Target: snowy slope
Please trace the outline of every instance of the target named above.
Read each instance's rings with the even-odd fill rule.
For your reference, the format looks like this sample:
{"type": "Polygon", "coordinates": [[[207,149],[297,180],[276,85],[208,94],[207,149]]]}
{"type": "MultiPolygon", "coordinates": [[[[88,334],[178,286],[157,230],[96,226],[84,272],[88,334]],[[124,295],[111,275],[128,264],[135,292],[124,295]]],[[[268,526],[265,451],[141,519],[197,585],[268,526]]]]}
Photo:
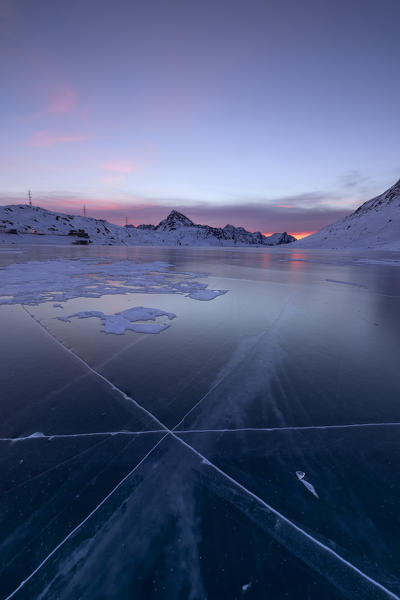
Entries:
{"type": "Polygon", "coordinates": [[[395,250],[400,250],[400,179],[398,182],[382,194],[364,203],[352,214],[323,229],[319,232],[296,242],[295,247],[302,248],[385,248],[395,250]]]}
{"type": "Polygon", "coordinates": [[[296,239],[286,233],[277,233],[267,237],[258,232],[250,233],[243,228],[227,225],[223,228],[217,228],[204,225],[198,225],[177,211],[173,211],[156,226],[152,225],[127,226],[123,227],[93,218],[55,213],[42,208],[23,205],[0,206],[0,243],[41,243],[62,244],[83,243],[129,245],[143,245],[224,246],[236,246],[262,245],[273,246],[292,242],[296,239]]]}
{"type": "MultiPolygon", "coordinates": [[[[85,217],[55,213],[42,208],[23,205],[12,205],[10,206],[0,207],[0,232],[7,232],[10,243],[16,232],[18,238],[14,241],[29,241],[35,238],[39,244],[41,236],[49,236],[53,239],[69,236],[67,242],[71,243],[79,239],[85,239],[84,231],[94,241],[106,243],[115,241],[119,243],[127,237],[124,228],[106,222],[106,221],[85,217]],[[23,234],[27,234],[26,240],[21,240],[23,234]],[[82,237],[77,236],[81,229],[82,237]]],[[[3,241],[7,238],[3,235],[3,241]]]]}

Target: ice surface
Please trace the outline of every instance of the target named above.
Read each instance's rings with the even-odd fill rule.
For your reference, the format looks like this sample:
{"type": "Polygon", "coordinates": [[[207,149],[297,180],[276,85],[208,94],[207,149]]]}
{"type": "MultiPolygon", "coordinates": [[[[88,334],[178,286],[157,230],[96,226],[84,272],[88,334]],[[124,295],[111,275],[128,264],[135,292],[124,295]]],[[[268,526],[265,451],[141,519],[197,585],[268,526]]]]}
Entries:
{"type": "MultiPolygon", "coordinates": [[[[266,598],[298,600],[299,594],[310,600],[393,600],[399,598],[398,507],[399,423],[396,371],[398,285],[388,269],[355,266],[351,256],[344,267],[308,263],[261,266],[265,256],[242,255],[229,273],[231,293],[208,307],[180,297],[168,298],[168,310],[178,313],[178,304],[188,311],[165,336],[138,336],[134,346],[124,337],[102,336],[102,351],[91,355],[83,327],[61,326],[53,317],[64,312],[71,318],[96,318],[113,327],[122,319],[135,326],[158,325],[157,320],[169,321],[175,313],[135,306],[123,311],[123,299],[117,298],[119,314],[105,302],[90,312],[83,304],[57,313],[51,303],[34,309],[2,305],[2,332],[7,338],[7,356],[12,349],[17,357],[2,366],[29,379],[10,400],[11,386],[2,387],[11,427],[2,434],[0,483],[7,486],[0,512],[4,559],[0,568],[3,596],[68,600],[75,597],[150,598],[266,598]],[[153,419],[143,432],[136,417],[130,421],[120,415],[127,408],[153,419]],[[336,282],[360,281],[367,289],[358,295],[347,285],[326,285],[325,276],[336,282]],[[42,339],[49,344],[48,352],[40,355],[42,339]],[[51,379],[49,389],[42,389],[40,379],[51,379]],[[154,319],[146,322],[142,311],[151,311],[154,319]],[[373,322],[379,318],[382,327],[373,332],[373,322]],[[17,323],[24,320],[23,327],[17,337],[17,323]],[[163,379],[157,390],[151,380],[163,379]],[[75,370],[62,371],[69,361],[75,370]],[[180,419],[189,430],[177,429],[180,419]],[[95,382],[105,390],[101,399],[95,382]],[[185,423],[192,406],[192,421],[185,423]],[[53,362],[58,351],[62,360],[53,362]]],[[[173,294],[196,294],[208,289],[186,269],[209,268],[197,257],[178,274],[155,271],[144,276],[154,288],[175,284],[173,294]]],[[[104,278],[104,286],[126,287],[123,279],[88,273],[88,293],[101,291],[96,280],[104,278]]],[[[220,288],[227,268],[219,258],[213,266],[220,288]]]]}
{"type": "Polygon", "coordinates": [[[353,282],[339,280],[331,279],[326,279],[327,282],[336,283],[358,287],[365,287],[365,285],[353,282]]]}
{"type": "Polygon", "coordinates": [[[18,250],[7,248],[0,248],[0,253],[9,254],[23,254],[24,252],[24,250],[18,250]]]}
{"type": "Polygon", "coordinates": [[[355,260],[356,263],[366,264],[379,265],[392,266],[399,267],[400,265],[400,260],[396,259],[388,259],[366,258],[360,258],[355,260]]]}
{"type": "Polygon", "coordinates": [[[158,323],[150,324],[134,323],[137,321],[155,321],[157,317],[166,316],[170,321],[176,317],[175,314],[152,308],[147,308],[139,306],[128,309],[113,315],[107,315],[100,311],[83,311],[75,313],[66,317],[58,317],[59,320],[69,322],[71,318],[77,317],[81,319],[93,317],[101,319],[103,326],[102,331],[107,334],[115,334],[120,335],[125,333],[125,331],[130,330],[140,333],[150,333],[157,334],[169,327],[168,323],[158,323]]]}

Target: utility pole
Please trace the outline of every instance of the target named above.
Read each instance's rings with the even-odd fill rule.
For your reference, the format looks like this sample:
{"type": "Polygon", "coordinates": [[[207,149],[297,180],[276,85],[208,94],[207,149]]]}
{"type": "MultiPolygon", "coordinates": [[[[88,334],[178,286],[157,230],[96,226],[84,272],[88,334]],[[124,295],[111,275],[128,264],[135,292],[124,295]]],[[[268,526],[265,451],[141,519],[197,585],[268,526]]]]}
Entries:
{"type": "Polygon", "coordinates": [[[84,205],[83,208],[83,216],[86,217],[87,217],[87,212],[86,205],[84,205]]]}
{"type": "Polygon", "coordinates": [[[126,215],[125,220],[125,226],[128,226],[128,218],[126,215]]]}
{"type": "Polygon", "coordinates": [[[31,208],[32,206],[32,196],[30,188],[28,191],[28,203],[31,208]]]}

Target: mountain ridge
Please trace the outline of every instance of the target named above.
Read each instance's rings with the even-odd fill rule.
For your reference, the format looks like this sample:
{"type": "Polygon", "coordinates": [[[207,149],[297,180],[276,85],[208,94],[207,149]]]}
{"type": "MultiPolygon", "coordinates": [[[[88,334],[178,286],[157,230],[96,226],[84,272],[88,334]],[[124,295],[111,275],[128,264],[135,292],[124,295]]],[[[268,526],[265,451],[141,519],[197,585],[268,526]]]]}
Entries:
{"type": "Polygon", "coordinates": [[[400,250],[400,179],[381,194],[363,203],[352,213],[336,222],[325,227],[318,232],[295,242],[295,248],[325,248],[335,249],[368,248],[400,250]]]}
{"type": "Polygon", "coordinates": [[[223,228],[197,224],[177,210],[173,210],[157,225],[129,225],[121,226],[107,222],[103,219],[58,213],[37,206],[21,205],[0,206],[0,241],[4,243],[12,242],[11,234],[17,236],[14,241],[30,243],[80,244],[137,245],[219,246],[274,246],[294,242],[295,238],[285,232],[266,236],[259,232],[252,233],[241,227],[236,227],[228,224],[223,228]]]}

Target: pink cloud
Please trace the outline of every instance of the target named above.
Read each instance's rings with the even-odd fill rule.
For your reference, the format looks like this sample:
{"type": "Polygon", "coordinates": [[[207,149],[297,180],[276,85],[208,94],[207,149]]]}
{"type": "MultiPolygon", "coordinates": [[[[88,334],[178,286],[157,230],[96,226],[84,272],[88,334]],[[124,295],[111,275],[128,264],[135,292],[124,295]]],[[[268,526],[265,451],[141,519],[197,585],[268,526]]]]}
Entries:
{"type": "Polygon", "coordinates": [[[141,165],[132,161],[114,161],[112,162],[108,162],[101,165],[101,168],[104,170],[121,173],[128,174],[134,171],[140,171],[141,165]]]}
{"type": "Polygon", "coordinates": [[[47,112],[52,113],[66,113],[71,111],[75,106],[77,102],[77,94],[75,90],[70,87],[67,86],[57,89],[48,107],[47,112]]]}
{"type": "Polygon", "coordinates": [[[70,143],[83,141],[89,138],[85,135],[58,135],[52,134],[46,131],[39,131],[31,137],[29,141],[29,145],[36,147],[46,147],[54,145],[60,143],[70,143]]]}

